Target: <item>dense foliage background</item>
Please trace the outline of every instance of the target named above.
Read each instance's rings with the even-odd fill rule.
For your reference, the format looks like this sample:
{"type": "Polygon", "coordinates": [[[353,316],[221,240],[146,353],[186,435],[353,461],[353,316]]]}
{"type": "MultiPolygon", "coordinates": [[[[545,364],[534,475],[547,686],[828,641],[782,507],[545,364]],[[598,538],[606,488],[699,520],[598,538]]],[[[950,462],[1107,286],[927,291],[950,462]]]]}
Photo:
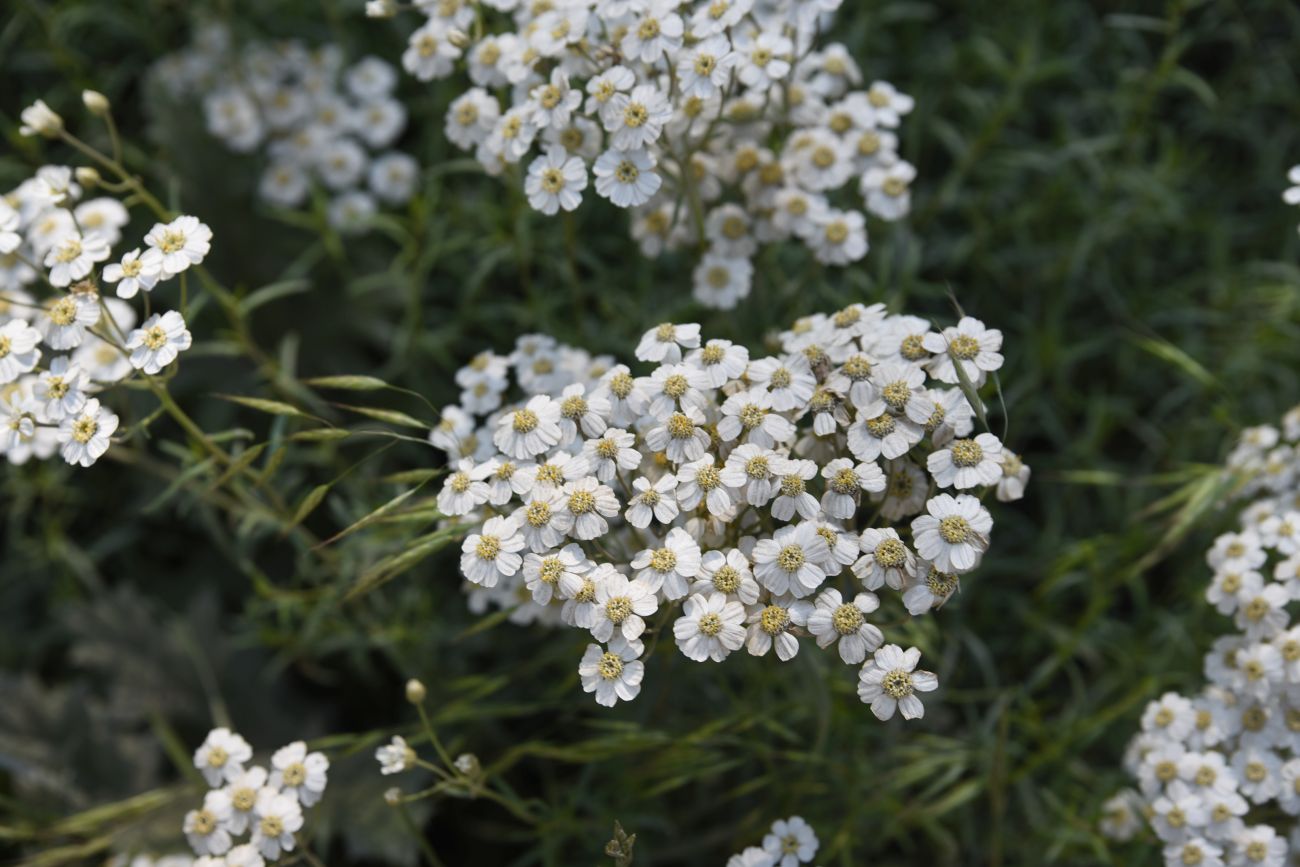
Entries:
{"type": "MultiPolygon", "coordinates": [[[[362,18],[359,1],[11,0],[0,23],[0,189],[67,154],[17,135],[17,111],[38,96],[72,116],[85,86],[112,98],[133,167],[214,228],[213,271],[254,298],[233,318],[208,305],[177,391],[207,431],[225,431],[232,449],[270,440],[255,462],[291,512],[317,484],[332,488],[298,530],[285,534],[249,518],[223,492],[177,473],[197,455],[177,445],[161,456],[149,443],[82,474],[51,461],[0,473],[0,853],[44,864],[94,862],[119,849],[182,850],[188,754],[214,722],[230,721],[263,750],[303,735],[332,750],[331,788],[315,819],[314,846],[328,864],[416,864],[416,828],[449,864],[597,864],[615,819],[637,834],[637,865],[720,863],[780,815],[802,813],[823,837],[822,863],[1156,864],[1151,843],[1115,848],[1094,831],[1100,801],[1124,783],[1119,758],[1145,700],[1193,681],[1217,620],[1201,600],[1204,543],[1223,524],[1208,471],[1242,426],[1271,420],[1300,399],[1300,214],[1280,202],[1287,167],[1300,161],[1300,9],[1287,2],[972,4],[845,2],[836,33],[868,70],[916,96],[918,109],[905,123],[905,157],[920,169],[912,218],[874,231],[865,268],[827,271],[775,254],[762,261],[754,297],[734,315],[703,312],[689,301],[687,265],[635,256],[612,211],[589,205],[572,223],[546,219],[448,149],[440,128],[453,88],[400,84],[413,119],[402,145],[427,167],[423,195],[402,219],[363,239],[338,239],[318,215],[294,221],[252,203],[258,169],[205,135],[199,105],[171,102],[144,75],[154,60],[185,45],[198,18],[226,20],[241,38],[293,37],[396,59],[408,27],[362,18]],[[879,725],[828,656],[806,653],[786,668],[740,656],[717,668],[659,654],[639,700],[605,712],[576,688],[582,638],[469,614],[450,550],[428,557],[359,599],[346,596],[362,573],[433,528],[421,501],[331,546],[316,545],[412,485],[390,474],[432,466],[430,450],[402,442],[365,461],[383,442],[292,443],[293,420],[244,410],[211,394],[273,392],[334,420],[343,413],[303,377],[362,372],[419,392],[436,406],[456,399],[450,373],[480,348],[505,349],[528,330],[627,358],[640,332],[665,319],[702,322],[706,334],[754,342],[799,315],[863,299],[950,319],[953,300],[1007,336],[995,425],[1035,469],[1028,498],[1000,510],[991,557],[937,617],[894,629],[923,648],[942,681],[922,723],[879,725]],[[401,813],[385,806],[372,750],[393,731],[418,730],[401,686],[412,675],[428,683],[435,722],[454,750],[471,750],[511,793],[510,809],[481,798],[401,813]]],[[[427,419],[427,406],[397,393],[383,405],[427,419]]]]}

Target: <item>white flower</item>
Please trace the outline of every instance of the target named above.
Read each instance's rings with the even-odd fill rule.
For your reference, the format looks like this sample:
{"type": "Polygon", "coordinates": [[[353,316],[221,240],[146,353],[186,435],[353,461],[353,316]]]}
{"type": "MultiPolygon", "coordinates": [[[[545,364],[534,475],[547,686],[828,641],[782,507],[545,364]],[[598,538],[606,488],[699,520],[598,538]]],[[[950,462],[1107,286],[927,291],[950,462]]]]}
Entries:
{"type": "Polygon", "coordinates": [[[697,460],[685,463],[679,469],[677,475],[678,484],[676,489],[679,503],[682,509],[688,511],[694,510],[702,501],[705,505],[707,510],[714,517],[722,518],[730,513],[733,507],[733,503],[730,492],[722,482],[721,473],[714,463],[713,455],[705,455],[697,460]]]}
{"type": "Polygon", "coordinates": [[[813,611],[809,615],[807,623],[809,631],[815,636],[819,647],[826,648],[838,641],[838,650],[843,661],[849,664],[860,664],[865,658],[866,654],[878,648],[883,640],[883,635],[879,629],[865,620],[865,616],[879,608],[879,601],[874,593],[866,592],[857,594],[851,602],[845,602],[839,591],[831,587],[822,591],[816,598],[813,611]]]}
{"type": "Polygon", "coordinates": [[[698,408],[689,405],[668,415],[645,434],[645,443],[653,451],[664,451],[669,460],[679,464],[697,461],[704,457],[710,441],[709,433],[705,428],[706,418],[698,408]]]}
{"type": "Polygon", "coordinates": [[[625,644],[617,651],[612,644],[609,650],[604,650],[598,645],[589,643],[578,668],[584,692],[595,693],[596,703],[610,708],[619,700],[630,701],[639,694],[645,665],[637,658],[640,654],[637,648],[630,644],[625,644]]]}
{"type": "Polygon", "coordinates": [[[569,125],[573,114],[582,103],[582,93],[570,88],[569,77],[558,67],[553,69],[548,83],[535,87],[531,93],[532,121],[539,129],[550,128],[561,128],[569,125]]]}
{"type": "Polygon", "coordinates": [[[653,519],[664,525],[670,524],[679,513],[675,490],[678,485],[678,478],[671,474],[665,474],[653,483],[646,477],[639,477],[633,480],[633,488],[635,492],[624,515],[629,524],[639,529],[647,528],[653,519]]]}
{"type": "Polygon", "coordinates": [[[516,573],[522,564],[522,558],[518,552],[526,545],[513,518],[498,516],[485,521],[480,533],[469,535],[462,544],[462,554],[460,564],[462,573],[470,582],[489,588],[493,587],[503,578],[508,578],[516,573]]]}
{"type": "Polygon", "coordinates": [[[746,646],[749,653],[755,656],[763,656],[774,647],[778,659],[784,662],[793,658],[798,652],[798,641],[790,631],[791,627],[805,627],[812,608],[812,604],[804,600],[797,600],[787,595],[773,597],[767,604],[754,605],[750,608],[746,620],[748,624],[746,646]]]}
{"type": "Polygon", "coordinates": [[[74,232],[60,239],[49,251],[44,258],[44,265],[51,269],[48,278],[50,285],[57,287],[66,287],[73,282],[85,278],[91,271],[95,263],[103,261],[109,257],[110,253],[109,245],[104,237],[94,232],[84,236],[74,232]]]}
{"type": "Polygon", "coordinates": [[[690,589],[692,594],[722,593],[731,598],[736,598],[745,605],[754,605],[760,596],[760,587],[753,578],[748,558],[738,549],[733,548],[726,551],[708,551],[703,554],[699,574],[690,589]]]}
{"type": "MultiPolygon", "coordinates": [[[[251,759],[253,749],[242,737],[223,726],[210,731],[202,745],[196,749],[194,756],[194,765],[203,775],[210,786],[217,787],[237,779],[243,772],[243,764],[251,759]]],[[[88,403],[98,403],[92,400],[88,403]]]]}
{"type": "Polygon", "coordinates": [[[376,749],[375,757],[381,766],[381,774],[388,775],[399,773],[415,765],[416,753],[401,736],[393,736],[391,742],[376,749]]]}
{"type": "Polygon", "coordinates": [[[927,365],[932,376],[944,383],[956,383],[960,381],[955,366],[959,363],[966,376],[976,388],[982,386],[988,374],[1001,368],[1004,360],[999,351],[1002,344],[1002,332],[996,329],[987,329],[982,321],[969,317],[962,317],[957,326],[945,328],[940,334],[930,333],[925,336],[924,345],[927,351],[935,354],[935,358],[927,365]]]}
{"type": "Polygon", "coordinates": [[[289,793],[281,793],[268,788],[260,791],[255,809],[258,817],[252,828],[251,842],[266,859],[277,860],[283,852],[295,849],[295,835],[302,827],[304,820],[298,799],[289,793]]]}
{"type": "Polygon", "coordinates": [[[20,134],[24,136],[40,135],[52,138],[57,137],[62,131],[64,126],[62,118],[50,108],[43,100],[37,99],[33,104],[22,110],[20,117],[21,123],[19,130],[20,134]]]}
{"type": "Polygon", "coordinates": [[[1001,442],[993,434],[983,433],[972,439],[955,439],[944,448],[931,452],[927,459],[927,467],[939,488],[954,487],[959,490],[995,485],[1002,476],[1001,454],[1002,450],[1001,442]]]}
{"type": "Polygon", "coordinates": [[[494,445],[509,457],[522,460],[541,454],[557,444],[560,439],[560,405],[546,395],[536,395],[525,406],[500,417],[493,438],[494,445]]]}
{"type": "Polygon", "coordinates": [[[882,585],[898,591],[916,572],[916,556],[900,538],[896,529],[887,527],[882,529],[871,528],[864,530],[859,539],[860,548],[865,554],[852,565],[852,570],[868,590],[878,590],[882,585]]]}
{"type": "Polygon", "coordinates": [[[745,641],[746,635],[744,624],[746,613],[741,602],[730,600],[723,592],[691,595],[683,605],[683,615],[674,622],[673,630],[678,646],[686,657],[695,661],[711,660],[719,663],[731,652],[740,648],[745,641]]]}
{"type": "Polygon", "coordinates": [[[737,67],[739,80],[748,87],[761,92],[787,76],[790,72],[794,46],[790,39],[774,31],[765,31],[753,36],[746,33],[737,33],[734,38],[734,48],[740,59],[737,67]]]}
{"type": "Polygon", "coordinates": [[[635,641],[645,630],[645,618],[657,611],[658,605],[654,590],[640,579],[630,581],[619,572],[606,575],[596,583],[595,598],[597,609],[596,621],[590,627],[593,637],[602,642],[609,642],[616,631],[627,641],[635,641]]]}
{"type": "Polygon", "coordinates": [[[853,517],[856,512],[861,490],[874,493],[884,491],[887,482],[879,466],[873,462],[860,463],[855,466],[853,461],[847,458],[837,458],[826,465],[820,474],[826,481],[826,488],[821,501],[821,505],[826,514],[832,518],[845,519],[853,517]]]}
{"type": "Polygon", "coordinates": [[[537,158],[530,164],[525,183],[525,190],[531,207],[545,214],[554,215],[561,208],[568,212],[576,209],[581,202],[581,191],[587,187],[587,173],[582,159],[576,156],[568,156],[563,147],[553,146],[547,149],[546,154],[537,158]]]}
{"type": "Polygon", "coordinates": [[[819,841],[813,829],[800,816],[793,816],[787,819],[775,821],[771,827],[771,832],[763,838],[763,849],[772,860],[772,867],[796,867],[801,863],[812,863],[819,847],[819,841]]]}
{"type": "Polygon", "coordinates": [[[911,584],[903,593],[903,604],[912,616],[920,616],[943,604],[958,587],[958,576],[952,573],[943,572],[932,565],[922,563],[910,580],[911,584]]]}
{"type": "Polygon", "coordinates": [[[643,361],[657,363],[676,363],[682,360],[682,349],[697,349],[700,345],[700,326],[694,323],[682,324],[662,323],[643,334],[635,350],[636,359],[643,361]]]}
{"type": "Polygon", "coordinates": [[[131,351],[129,361],[132,366],[150,375],[155,375],[177,358],[178,354],[191,346],[192,338],[180,313],[172,310],[162,314],[154,314],[142,324],[141,328],[131,331],[124,346],[131,351]]]}
{"type": "Polygon", "coordinates": [[[467,514],[489,500],[490,492],[489,485],[485,480],[498,468],[490,463],[477,465],[472,458],[462,458],[457,462],[455,470],[449,474],[437,499],[438,510],[444,514],[458,516],[467,514]]]}
{"type": "Polygon", "coordinates": [[[162,258],[161,280],[167,280],[202,262],[209,251],[212,234],[211,229],[193,216],[180,216],[166,224],[156,223],[144,239],[147,246],[158,250],[162,258]]]}
{"type": "Polygon", "coordinates": [[[752,362],[747,372],[749,378],[754,385],[765,389],[771,397],[771,408],[782,412],[797,409],[807,404],[816,389],[816,378],[806,357],[800,354],[781,358],[768,357],[752,362]]]}
{"type": "Polygon", "coordinates": [[[868,169],[862,177],[860,188],[869,212],[885,220],[892,221],[905,217],[910,209],[910,183],[915,179],[916,171],[913,166],[905,161],[900,160],[887,166],[874,166],[868,169]]]}
{"type": "Polygon", "coordinates": [[[133,298],[140,290],[151,291],[161,278],[163,258],[159,250],[151,247],[142,254],[139,248],[134,249],[123,256],[119,263],[113,263],[106,266],[103,271],[104,282],[117,284],[116,293],[119,298],[133,298]]]}
{"type": "Polygon", "coordinates": [[[427,81],[448,76],[453,70],[455,60],[461,56],[461,51],[454,43],[446,25],[438,19],[432,17],[426,24],[411,34],[407,49],[403,52],[401,60],[404,69],[418,80],[427,81]]]}
{"type": "Polygon", "coordinates": [[[611,148],[625,153],[645,148],[657,141],[661,134],[664,126],[672,118],[672,110],[665,96],[652,83],[635,86],[630,93],[616,95],[601,116],[610,137],[611,148]]]}
{"type": "Polygon", "coordinates": [[[913,538],[919,555],[945,572],[965,572],[973,569],[988,546],[988,534],[992,527],[991,516],[975,497],[963,494],[955,498],[945,493],[929,500],[926,505],[929,514],[920,516],[912,521],[913,538]]]}
{"type": "Polygon", "coordinates": [[[755,564],[755,576],[761,584],[774,594],[781,595],[790,593],[797,597],[804,597],[816,590],[827,577],[821,564],[828,556],[829,550],[825,539],[817,533],[815,525],[807,522],[794,526],[786,526],[778,529],[772,538],[757,541],[752,554],[755,564]]]}
{"type": "Polygon", "coordinates": [[[601,154],[593,166],[598,194],[610,200],[618,207],[635,207],[646,203],[660,188],[663,179],[655,171],[655,159],[644,149],[626,151],[611,149],[601,154]]]}
{"type": "Polygon", "coordinates": [[[495,127],[500,114],[500,107],[497,100],[481,88],[475,87],[467,91],[451,103],[448,109],[444,129],[447,138],[455,145],[465,150],[472,150],[475,146],[484,143],[495,127]]]}
{"type": "Polygon", "coordinates": [[[235,835],[242,835],[247,830],[250,823],[255,817],[256,800],[261,790],[267,785],[268,777],[267,771],[258,765],[246,769],[230,781],[224,790],[231,804],[231,812],[227,824],[228,830],[235,835]]]}
{"type": "Polygon", "coordinates": [[[915,646],[905,651],[898,645],[888,644],[876,650],[872,659],[864,664],[859,676],[858,696],[863,702],[870,704],[873,714],[882,721],[890,719],[897,709],[901,711],[904,718],[909,720],[924,717],[924,706],[915,693],[932,691],[938,687],[937,677],[932,672],[915,670],[921,655],[915,646]]]}
{"type": "Polygon", "coordinates": [[[372,162],[367,173],[367,182],[370,189],[380,201],[390,205],[399,205],[409,201],[413,196],[420,178],[418,162],[408,154],[392,152],[381,155],[372,162]]]}
{"type": "Polygon", "coordinates": [[[724,35],[718,34],[703,39],[679,55],[677,62],[677,75],[681,94],[685,97],[707,98],[725,88],[729,82],[732,69],[740,59],[731,49],[730,43],[724,35]]]}
{"type": "Polygon", "coordinates": [[[45,342],[52,349],[68,349],[78,347],[86,337],[86,329],[99,321],[101,313],[98,296],[91,292],[78,291],[54,299],[46,304],[43,317],[38,321],[38,327],[45,342]]]}
{"type": "Polygon", "coordinates": [[[34,370],[42,355],[39,345],[41,341],[41,335],[37,330],[21,319],[12,319],[0,326],[0,384],[10,383],[22,375],[34,370]]]}
{"type": "Polygon", "coordinates": [[[1274,827],[1266,825],[1256,825],[1243,829],[1232,840],[1241,857],[1232,860],[1232,864],[1252,867],[1284,867],[1287,860],[1287,841],[1278,835],[1274,827]]]}
{"type": "Polygon", "coordinates": [[[894,128],[898,126],[902,115],[910,113],[915,103],[912,97],[898,92],[891,83],[876,80],[871,86],[866,96],[875,114],[875,122],[883,127],[894,128]]]}
{"type": "Polygon", "coordinates": [[[589,95],[585,107],[586,113],[599,115],[603,120],[606,114],[615,112],[619,101],[614,98],[630,91],[636,82],[636,77],[632,71],[621,65],[616,65],[590,78],[585,88],[589,95]]]}
{"type": "Polygon", "coordinates": [[[560,410],[561,443],[567,444],[576,438],[580,430],[583,435],[589,437],[597,437],[603,434],[606,428],[606,419],[610,413],[610,404],[607,398],[599,393],[588,393],[588,389],[583,383],[574,383],[565,387],[558,398],[560,410]]]}
{"type": "Polygon", "coordinates": [[[232,841],[228,826],[231,814],[231,806],[229,798],[224,790],[217,789],[206,793],[202,808],[187,812],[183,822],[183,830],[191,847],[200,855],[222,855],[230,849],[232,841]]]}
{"type": "Polygon", "coordinates": [[[869,246],[864,217],[860,212],[827,209],[814,219],[804,238],[820,262],[832,265],[844,265],[862,259],[867,253],[869,246]]]}
{"type": "Polygon", "coordinates": [[[694,367],[702,373],[701,387],[721,388],[727,381],[738,378],[745,372],[749,359],[749,353],[747,348],[722,339],[711,339],[702,346],[698,346],[698,330],[697,332],[697,348],[693,349],[685,358],[686,363],[694,367]]]}
{"type": "Polygon", "coordinates": [[[637,572],[637,577],[646,583],[652,592],[663,594],[664,598],[671,600],[685,597],[689,591],[689,580],[699,574],[702,555],[698,543],[681,527],[671,529],[659,547],[642,550],[631,561],[631,568],[637,572]]]}
{"type": "Polygon", "coordinates": [[[125,206],[115,198],[101,197],[82,202],[72,210],[76,223],[84,234],[98,234],[109,247],[117,244],[121,237],[121,230],[129,221],[129,214],[125,206]]]}
{"type": "Polygon", "coordinates": [[[569,543],[559,550],[540,553],[530,553],[525,557],[523,567],[525,586],[531,591],[533,601],[540,605],[547,605],[558,592],[562,598],[570,598],[581,588],[582,576],[595,567],[576,543],[569,543]]]}
{"type": "Polygon", "coordinates": [[[734,256],[711,251],[703,256],[692,272],[694,298],[703,305],[716,309],[733,309],[740,301],[749,296],[752,288],[753,264],[747,256],[734,256]]]}
{"type": "MultiPolygon", "coordinates": [[[[229,850],[224,857],[225,867],[265,867],[265,861],[257,848],[250,843],[236,846],[229,850]]],[[[197,860],[192,867],[201,867],[197,860]]],[[[160,861],[157,867],[166,867],[160,861]]]]}
{"type": "Polygon", "coordinates": [[[637,437],[621,428],[608,428],[598,438],[586,440],[583,445],[582,456],[600,481],[608,482],[621,472],[632,471],[640,466],[642,456],[634,447],[637,437]]]}
{"type": "Polygon", "coordinates": [[[33,388],[33,395],[41,404],[41,410],[45,419],[55,422],[79,412],[86,402],[86,375],[79,365],[64,355],[51,360],[48,371],[39,377],[33,388]]]}
{"type": "Polygon", "coordinates": [[[607,519],[618,514],[620,507],[619,501],[612,489],[591,477],[585,477],[564,485],[563,509],[559,514],[557,525],[563,532],[580,541],[587,541],[600,537],[608,531],[607,519]]]}
{"type": "Polygon", "coordinates": [[[1031,469],[1017,454],[1004,447],[1001,451],[1000,463],[1002,468],[1002,475],[997,482],[996,497],[1000,502],[1012,502],[1022,499],[1031,474],[1031,469]]]}
{"type": "Polygon", "coordinates": [[[816,497],[807,491],[806,483],[817,475],[817,467],[813,461],[804,459],[786,459],[778,482],[777,495],[772,502],[771,511],[774,518],[784,521],[790,521],[797,512],[803,519],[813,519],[821,514],[821,506],[816,497]]]}
{"type": "Polygon", "coordinates": [[[270,787],[281,789],[284,793],[296,796],[304,807],[309,807],[320,800],[327,783],[328,759],[320,752],[308,753],[305,742],[297,741],[276,751],[272,757],[273,771],[270,778],[270,787]]]}
{"type": "Polygon", "coordinates": [[[625,58],[638,60],[648,64],[653,63],[666,53],[674,53],[681,47],[684,28],[681,18],[673,11],[678,5],[677,0],[647,0],[640,17],[631,23],[620,45],[620,49],[625,58]]]}
{"type": "Polygon", "coordinates": [[[774,451],[752,443],[747,443],[734,449],[729,456],[720,474],[721,481],[726,486],[741,493],[743,501],[754,506],[766,506],[779,488],[779,480],[785,471],[785,460],[774,451]]]}

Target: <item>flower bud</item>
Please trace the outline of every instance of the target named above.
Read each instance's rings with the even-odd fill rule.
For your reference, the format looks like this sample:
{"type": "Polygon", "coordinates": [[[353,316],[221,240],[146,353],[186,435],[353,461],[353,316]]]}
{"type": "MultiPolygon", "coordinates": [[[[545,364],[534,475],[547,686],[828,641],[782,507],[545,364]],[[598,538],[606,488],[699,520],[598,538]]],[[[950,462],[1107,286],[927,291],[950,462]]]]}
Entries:
{"type": "Polygon", "coordinates": [[[367,17],[374,18],[389,18],[394,16],[397,11],[396,4],[391,0],[368,0],[365,8],[367,17]]]}
{"type": "Polygon", "coordinates": [[[96,116],[105,117],[109,114],[111,107],[110,102],[105,95],[97,91],[87,89],[82,91],[82,99],[86,109],[96,116]]]}
{"type": "Polygon", "coordinates": [[[78,183],[88,190],[95,187],[101,182],[101,176],[97,169],[93,167],[79,167],[75,169],[74,175],[78,183]]]}
{"type": "Polygon", "coordinates": [[[391,787],[384,792],[384,801],[390,806],[396,807],[400,805],[402,800],[402,790],[397,787],[391,787]]]}
{"type": "Polygon", "coordinates": [[[463,753],[454,760],[454,768],[463,775],[469,777],[476,776],[480,769],[480,762],[476,755],[469,753],[463,753]]]}
{"type": "Polygon", "coordinates": [[[57,137],[63,131],[63,119],[56,113],[42,100],[38,100],[21,112],[21,120],[20,133],[25,136],[40,135],[51,138],[57,137]]]}
{"type": "Polygon", "coordinates": [[[424,701],[427,695],[427,691],[423,683],[417,679],[413,678],[407,681],[405,688],[405,692],[406,700],[412,704],[418,705],[424,701]]]}
{"type": "Polygon", "coordinates": [[[451,28],[447,35],[448,41],[454,46],[462,49],[468,45],[470,41],[468,35],[458,28],[451,28]]]}

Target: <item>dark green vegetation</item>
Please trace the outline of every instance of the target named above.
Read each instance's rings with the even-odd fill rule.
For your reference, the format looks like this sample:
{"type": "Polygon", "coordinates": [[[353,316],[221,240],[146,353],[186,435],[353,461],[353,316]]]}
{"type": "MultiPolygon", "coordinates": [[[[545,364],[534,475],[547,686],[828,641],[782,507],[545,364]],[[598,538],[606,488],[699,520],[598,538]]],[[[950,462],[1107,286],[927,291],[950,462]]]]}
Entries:
{"type": "Polygon", "coordinates": [[[770,819],[800,812],[823,837],[822,864],[1157,864],[1151,844],[1109,850],[1093,829],[1099,802],[1124,782],[1118,759],[1146,699],[1197,680],[1201,651],[1221,626],[1202,602],[1204,543],[1223,522],[1208,473],[1240,426],[1272,420],[1300,398],[1300,212],[1280,202],[1287,167],[1300,161],[1300,11],[1286,2],[969,4],[846,2],[838,34],[868,70],[918,98],[902,140],[920,174],[912,220],[874,229],[865,268],[816,272],[801,257],[764,259],[754,300],[733,317],[693,308],[683,261],[644,264],[603,208],[584,208],[571,227],[533,215],[521,197],[480,176],[441,140],[441,114],[454,89],[401,83],[414,122],[403,144],[431,169],[420,201],[385,235],[347,243],[249,206],[257,170],[204,135],[198,107],[166,104],[142,84],[149,61],[186,43],[193,6],[227,17],[243,37],[341,38],[353,52],[396,58],[410,24],[366,23],[352,3],[14,0],[0,24],[0,131],[9,139],[0,174],[6,190],[42,162],[71,156],[17,136],[17,111],[40,95],[92,136],[76,94],[92,86],[113,98],[134,168],[214,228],[213,272],[245,290],[297,278],[307,287],[230,318],[211,304],[191,326],[208,351],[187,356],[175,393],[208,432],[225,431],[234,452],[271,440],[253,465],[294,510],[316,486],[339,480],[294,535],[249,517],[202,472],[175,483],[202,455],[167,420],[113,461],[78,474],[55,462],[3,472],[0,607],[0,846],[53,863],[95,859],[107,843],[180,851],[179,815],[195,797],[175,767],[224,713],[259,747],[311,735],[336,748],[331,788],[317,816],[316,848],[328,864],[414,863],[419,849],[379,793],[396,779],[381,779],[369,752],[398,725],[418,730],[400,692],[408,675],[426,680],[435,721],[453,751],[473,750],[522,815],[482,799],[410,810],[447,864],[596,864],[615,818],[638,836],[636,865],[713,864],[759,838],[770,819]],[[398,394],[309,391],[300,379],[338,373],[374,374],[441,404],[455,398],[450,373],[480,348],[506,349],[518,333],[540,329],[587,348],[629,357],[637,335],[662,319],[700,320],[707,334],[755,342],[797,315],[864,299],[949,319],[952,293],[966,311],[1005,331],[1004,401],[992,423],[1036,471],[1027,500],[998,510],[992,555],[939,616],[885,631],[920,645],[942,680],[922,723],[879,725],[853,695],[853,675],[829,656],[803,652],[790,666],[736,657],[715,668],[659,653],[638,701],[606,713],[576,686],[581,636],[484,621],[466,612],[451,552],[429,557],[356,601],[343,598],[366,569],[432,531],[423,489],[386,520],[321,550],[323,540],[411,486],[387,474],[431,466],[429,450],[403,442],[357,465],[389,439],[294,444],[286,435],[312,426],[217,401],[211,393],[272,394],[343,424],[357,421],[326,401],[380,405],[428,418],[427,406],[398,394]],[[129,805],[50,831],[60,818],[161,787],[167,806],[135,822],[129,805]],[[266,353],[260,365],[240,358],[252,342],[266,353]]]}

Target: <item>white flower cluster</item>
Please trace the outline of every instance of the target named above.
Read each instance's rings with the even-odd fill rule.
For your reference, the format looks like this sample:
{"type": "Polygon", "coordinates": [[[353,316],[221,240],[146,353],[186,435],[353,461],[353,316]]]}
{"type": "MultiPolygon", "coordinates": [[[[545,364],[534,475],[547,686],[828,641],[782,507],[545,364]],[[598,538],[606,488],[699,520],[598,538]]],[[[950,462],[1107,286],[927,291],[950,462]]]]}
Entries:
{"type": "Polygon", "coordinates": [[[332,226],[343,232],[360,232],[380,205],[401,206],[414,196],[421,173],[414,157],[391,148],[405,128],[408,114],[393,92],[398,76],[394,66],[373,56],[346,67],[342,48],[330,44],[312,50],[298,41],[233,45],[228,29],[212,24],[200,30],[193,45],[160,60],[153,73],[175,99],[201,98],[209,132],[237,153],[264,151],[267,162],[259,186],[260,197],[276,207],[300,208],[308,199],[314,184],[320,184],[331,196],[327,214],[332,226]]]}
{"type": "Polygon", "coordinates": [[[736,650],[791,660],[805,636],[861,669],[859,694],[881,719],[922,716],[916,692],[935,688],[934,675],[914,670],[920,653],[888,644],[868,618],[881,605],[875,591],[887,586],[916,617],[944,603],[987,549],[993,520],[979,497],[994,489],[1001,500],[1019,498],[1030,471],[994,434],[973,432],[973,410],[958,383],[962,375],[976,388],[1002,365],[1001,334],[970,318],[936,332],[924,318],[887,315],[882,305],[853,304],[833,314],[804,317],[779,336],[780,354],[759,358],[729,340],[703,338],[696,324],[663,324],[645,333],[635,357],[654,366],[647,375],[538,335],[522,336],[508,357],[484,352],[456,374],[462,402],[446,409],[429,439],[455,462],[437,499],[440,512],[476,522],[462,547],[461,567],[476,611],[492,603],[512,609],[511,620],[560,623],[588,631],[593,639],[579,666],[583,688],[605,706],[637,696],[643,673],[643,635],[668,623],[682,653],[692,660],[718,662],[736,650]],[[504,405],[513,374],[520,398],[504,405]]]}
{"type": "Polygon", "coordinates": [[[246,765],[252,758],[252,748],[242,737],[226,728],[214,728],[194,754],[194,764],[210,787],[201,807],[186,813],[182,828],[197,857],[192,867],[262,867],[296,848],[295,835],[304,825],[303,811],[320,801],[327,783],[329,761],[321,752],[309,752],[303,741],[293,742],[272,754],[270,770],[256,765],[246,765]],[[249,833],[248,843],[234,846],[234,840],[249,833]]]}
{"type": "Polygon", "coordinates": [[[551,1],[415,2],[428,20],[413,33],[401,63],[420,81],[450,77],[462,60],[472,86],[449,106],[445,127],[449,141],[469,152],[493,175],[509,171],[536,209],[548,215],[577,208],[590,181],[598,195],[634,212],[632,234],[647,257],[689,246],[701,255],[694,273],[694,296],[705,305],[730,309],[749,293],[758,245],[797,238],[823,263],[839,266],[862,259],[869,248],[863,208],[886,221],[906,216],[915,169],[898,157],[897,127],[915,103],[880,80],[863,89],[860,67],[842,44],[816,45],[840,2],[783,0],[567,0],[551,1]],[[855,185],[858,197],[842,192],[855,185]]]}
{"type": "Polygon", "coordinates": [[[1288,853],[1300,851],[1300,829],[1292,817],[1300,816],[1300,626],[1291,625],[1292,604],[1300,597],[1300,409],[1288,412],[1282,430],[1269,426],[1249,429],[1226,461],[1230,474],[1251,476],[1244,489],[1257,499],[1243,511],[1241,530],[1218,537],[1206,556],[1213,574],[1205,598],[1221,613],[1232,618],[1237,632],[1216,639],[1204,659],[1207,686],[1193,698],[1170,692],[1148,705],[1126,758],[1126,768],[1138,779],[1141,796],[1125,792],[1108,801],[1104,831],[1124,839],[1138,830],[1137,814],[1144,813],[1164,846],[1168,865],[1283,867],[1288,853]]]}
{"type": "Polygon", "coordinates": [[[811,863],[819,848],[819,841],[814,831],[801,816],[793,816],[787,819],[777,820],[772,824],[770,832],[764,836],[761,846],[751,846],[730,857],[727,862],[727,867],[796,867],[800,864],[811,863]]]}
{"type": "MultiPolygon", "coordinates": [[[[150,291],[202,261],[210,249],[211,230],[192,215],[154,225],[139,244],[115,260],[113,251],[130,219],[127,207],[116,197],[85,198],[72,168],[48,165],[0,199],[0,450],[11,463],[21,464],[33,457],[44,460],[57,452],[70,464],[88,467],[105,453],[119,418],[98,399],[105,389],[137,373],[157,375],[191,345],[192,339],[180,312],[154,313],[136,328],[137,314],[125,300],[150,291]],[[118,298],[104,299],[99,283],[113,284],[118,298]],[[40,301],[29,291],[41,286],[40,301]]],[[[24,121],[40,110],[35,106],[24,112],[24,121]]]]}
{"type": "Polygon", "coordinates": [[[1285,189],[1282,196],[1285,203],[1293,206],[1300,205],[1300,165],[1295,165],[1288,171],[1287,180],[1292,185],[1285,189]]]}

